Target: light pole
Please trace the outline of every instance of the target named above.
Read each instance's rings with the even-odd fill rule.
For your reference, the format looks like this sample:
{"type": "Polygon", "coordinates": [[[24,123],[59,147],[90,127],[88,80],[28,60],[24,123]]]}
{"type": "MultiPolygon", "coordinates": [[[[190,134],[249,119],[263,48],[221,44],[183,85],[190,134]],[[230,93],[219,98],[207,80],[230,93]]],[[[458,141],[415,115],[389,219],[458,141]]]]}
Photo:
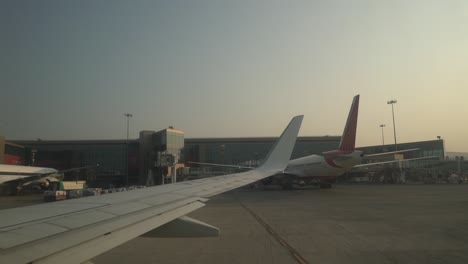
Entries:
{"type": "Polygon", "coordinates": [[[124,113],[124,115],[127,119],[126,144],[126,163],[125,184],[128,185],[128,169],[129,164],[128,160],[129,150],[129,121],[131,117],[133,117],[134,116],[130,113],[124,113]]]}
{"type": "Polygon", "coordinates": [[[127,130],[126,137],[128,143],[129,135],[129,121],[130,117],[132,117],[134,116],[130,113],[124,113],[124,116],[127,117],[127,130]]]}
{"type": "Polygon", "coordinates": [[[395,124],[394,110],[394,106],[392,106],[398,102],[395,100],[391,100],[387,102],[387,104],[391,104],[392,108],[393,125],[394,131],[395,148],[395,152],[396,151],[398,150],[397,147],[396,131],[395,124]]]}
{"type": "Polygon", "coordinates": [[[382,130],[382,145],[386,145],[384,143],[384,128],[386,125],[385,124],[381,124],[380,126],[382,130]]]}

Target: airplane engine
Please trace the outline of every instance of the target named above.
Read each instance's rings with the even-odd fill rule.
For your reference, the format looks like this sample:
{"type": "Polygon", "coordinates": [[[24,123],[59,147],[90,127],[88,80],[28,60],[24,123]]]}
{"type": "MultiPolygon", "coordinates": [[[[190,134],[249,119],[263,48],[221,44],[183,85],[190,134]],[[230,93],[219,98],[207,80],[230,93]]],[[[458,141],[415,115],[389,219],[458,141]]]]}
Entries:
{"type": "Polygon", "coordinates": [[[49,188],[50,184],[50,182],[48,181],[42,181],[44,182],[40,182],[39,185],[42,190],[47,190],[49,188]]]}

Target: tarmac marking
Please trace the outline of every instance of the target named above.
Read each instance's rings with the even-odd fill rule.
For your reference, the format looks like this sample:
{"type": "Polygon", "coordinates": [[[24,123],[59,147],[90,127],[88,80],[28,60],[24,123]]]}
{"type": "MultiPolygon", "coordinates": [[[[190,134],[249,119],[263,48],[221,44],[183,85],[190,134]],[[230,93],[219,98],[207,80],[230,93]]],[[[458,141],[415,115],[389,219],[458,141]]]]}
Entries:
{"type": "Polygon", "coordinates": [[[244,204],[243,203],[239,201],[242,207],[248,212],[265,228],[267,232],[275,238],[283,247],[287,249],[293,258],[300,264],[308,264],[308,262],[290,245],[283,239],[261,218],[254,212],[244,204]]]}

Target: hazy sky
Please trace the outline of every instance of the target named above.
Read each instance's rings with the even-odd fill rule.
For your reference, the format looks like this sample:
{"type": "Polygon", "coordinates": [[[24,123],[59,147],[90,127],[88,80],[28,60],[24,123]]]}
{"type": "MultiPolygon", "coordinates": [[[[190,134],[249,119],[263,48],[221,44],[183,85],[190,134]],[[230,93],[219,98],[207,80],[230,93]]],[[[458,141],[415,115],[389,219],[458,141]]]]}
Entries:
{"type": "Polygon", "coordinates": [[[468,151],[468,1],[348,1],[218,1],[62,1],[4,1],[0,2],[0,95],[0,134],[9,139],[107,139],[126,138],[125,112],[133,113],[130,138],[136,138],[140,130],[160,130],[171,125],[186,132],[186,137],[221,137],[278,136],[294,114],[305,114],[300,136],[341,135],[353,95],[361,94],[357,141],[358,146],[381,144],[380,124],[385,124],[385,142],[393,142],[391,106],[385,102],[396,98],[395,113],[398,142],[404,142],[436,139],[438,135],[445,139],[447,151],[468,151]]]}

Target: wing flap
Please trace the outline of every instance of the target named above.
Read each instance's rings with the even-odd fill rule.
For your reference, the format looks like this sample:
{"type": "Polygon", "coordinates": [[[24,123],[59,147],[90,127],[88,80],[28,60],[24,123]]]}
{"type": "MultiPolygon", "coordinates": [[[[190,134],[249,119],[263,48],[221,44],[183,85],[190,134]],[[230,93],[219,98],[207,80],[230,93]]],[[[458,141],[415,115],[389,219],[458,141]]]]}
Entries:
{"type": "Polygon", "coordinates": [[[50,263],[63,264],[63,260],[67,258],[67,263],[82,263],[115,247],[132,239],[142,235],[147,232],[200,208],[204,206],[204,203],[197,201],[188,204],[167,212],[167,213],[152,216],[142,221],[133,223],[115,231],[98,237],[62,251],[56,253],[38,261],[40,263],[50,263]]]}
{"type": "Polygon", "coordinates": [[[131,213],[149,208],[151,205],[139,202],[130,202],[128,203],[113,205],[97,210],[99,211],[115,215],[123,215],[131,213]]]}
{"type": "Polygon", "coordinates": [[[32,206],[28,206],[24,207],[1,210],[0,213],[0,231],[4,231],[12,228],[16,228],[24,224],[32,223],[36,221],[52,219],[52,218],[63,215],[77,214],[91,209],[95,209],[102,206],[105,206],[105,204],[95,203],[97,204],[81,203],[77,203],[70,205],[73,200],[61,202],[43,204],[32,206]]]}
{"type": "Polygon", "coordinates": [[[70,230],[67,228],[48,223],[39,223],[39,224],[21,227],[3,232],[0,233],[2,237],[0,241],[0,248],[4,249],[14,247],[19,245],[24,244],[32,240],[36,240],[56,234],[64,232],[70,230]]]}
{"type": "Polygon", "coordinates": [[[144,237],[164,237],[173,238],[202,237],[219,237],[219,228],[213,226],[203,222],[186,216],[182,216],[164,225],[142,235],[144,237]]]}
{"type": "Polygon", "coordinates": [[[54,220],[49,221],[49,223],[64,227],[69,229],[73,229],[78,228],[113,218],[116,215],[100,211],[95,210],[78,214],[65,216],[54,220]]]}
{"type": "Polygon", "coordinates": [[[159,205],[173,201],[184,199],[186,196],[178,194],[172,193],[166,193],[155,197],[151,197],[143,200],[142,202],[143,202],[146,204],[155,205],[159,205]]]}
{"type": "MultiPolygon", "coordinates": [[[[103,221],[86,226],[70,230],[56,225],[50,222],[31,224],[26,227],[20,227],[30,231],[26,235],[21,238],[20,244],[16,243],[11,243],[1,251],[0,258],[5,263],[25,263],[37,260],[55,253],[78,247],[83,243],[88,243],[101,237],[106,236],[121,229],[128,228],[141,222],[145,222],[151,219],[158,219],[150,225],[140,227],[141,233],[134,236],[128,235],[126,241],[134,238],[172,220],[167,217],[168,214],[172,215],[176,212],[183,212],[183,214],[177,216],[177,218],[205,205],[197,197],[193,197],[163,206],[155,206],[136,212],[130,213],[124,216],[114,217],[103,221]],[[52,226],[61,229],[52,230],[52,226]],[[46,224],[47,228],[43,229],[46,224]]],[[[17,236],[15,230],[11,230],[6,232],[1,232],[3,244],[7,236],[17,236]]],[[[67,262],[80,263],[89,259],[95,256],[86,253],[87,257],[81,261],[74,259],[67,258],[67,262]]],[[[62,264],[64,259],[61,259],[62,264]]],[[[55,220],[60,221],[60,219],[55,220]]]]}

